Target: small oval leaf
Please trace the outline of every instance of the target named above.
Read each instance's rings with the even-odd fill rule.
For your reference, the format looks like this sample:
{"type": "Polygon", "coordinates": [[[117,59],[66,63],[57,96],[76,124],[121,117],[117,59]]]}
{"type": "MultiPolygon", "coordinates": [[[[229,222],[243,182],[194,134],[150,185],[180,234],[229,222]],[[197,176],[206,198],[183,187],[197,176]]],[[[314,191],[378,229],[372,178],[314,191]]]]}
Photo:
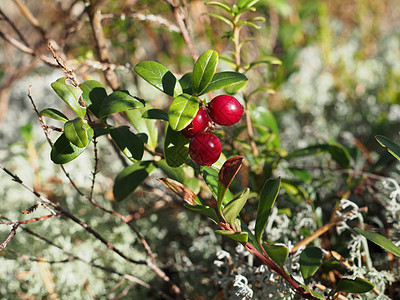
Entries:
{"type": "Polygon", "coordinates": [[[56,120],[60,121],[64,123],[68,121],[68,118],[61,112],[56,109],[50,108],[45,108],[47,109],[43,109],[39,114],[42,116],[45,116],[53,119],[56,120]]]}
{"type": "Polygon", "coordinates": [[[179,82],[173,74],[163,65],[153,61],[143,61],[136,65],[134,69],[136,73],[149,83],[161,91],[165,93],[170,96],[175,97],[183,93],[182,88],[179,82]]]}
{"type": "Polygon", "coordinates": [[[188,72],[190,73],[185,73],[180,79],[179,81],[182,87],[183,93],[189,94],[191,95],[193,94],[192,83],[192,72],[188,72]]]}
{"type": "Polygon", "coordinates": [[[382,146],[398,160],[400,160],[400,146],[393,141],[388,138],[383,136],[378,135],[375,137],[381,146],[382,146]]]}
{"type": "Polygon", "coordinates": [[[146,111],[145,111],[142,116],[143,118],[160,120],[169,121],[168,113],[166,111],[158,109],[150,109],[146,111]]]}
{"type": "Polygon", "coordinates": [[[164,148],[164,152],[167,163],[170,167],[178,167],[184,163],[188,157],[189,151],[189,144],[190,140],[185,137],[179,132],[175,131],[168,125],[167,131],[165,137],[164,148]]]}
{"type": "Polygon", "coordinates": [[[104,87],[99,81],[93,80],[88,80],[83,82],[80,86],[81,89],[83,93],[82,96],[85,103],[88,109],[98,118],[100,118],[99,116],[101,107],[103,102],[107,96],[107,93],[104,87]]]}
{"type": "Polygon", "coordinates": [[[246,232],[239,232],[227,230],[216,230],[216,232],[220,234],[231,238],[234,240],[243,244],[247,243],[248,239],[248,233],[246,232]]]}
{"type": "Polygon", "coordinates": [[[236,228],[235,223],[236,219],[239,215],[240,212],[243,208],[248,198],[250,191],[249,187],[246,190],[242,192],[239,196],[235,198],[228,203],[223,210],[222,215],[226,221],[227,222],[233,227],[231,228],[236,228]]]}
{"type": "Polygon", "coordinates": [[[342,278],[340,279],[336,288],[336,292],[357,293],[365,293],[370,291],[374,289],[374,284],[368,281],[358,277],[354,279],[342,278]]]}
{"type": "Polygon", "coordinates": [[[156,168],[156,167],[152,161],[143,161],[127,167],[120,172],[117,176],[114,183],[113,189],[113,193],[116,201],[121,201],[124,199],[136,189],[156,168]]]}
{"type": "Polygon", "coordinates": [[[267,224],[270,212],[277,196],[280,188],[281,180],[280,178],[276,179],[268,179],[265,183],[260,194],[257,212],[256,222],[255,229],[255,236],[258,243],[260,243],[262,234],[267,224]]]}
{"type": "Polygon", "coordinates": [[[216,71],[218,62],[218,53],[213,50],[208,50],[201,54],[196,62],[193,69],[192,80],[192,87],[195,94],[201,94],[207,87],[210,83],[216,71]]]}
{"type": "Polygon", "coordinates": [[[265,250],[270,258],[281,267],[282,267],[285,262],[287,258],[289,253],[289,249],[286,246],[282,245],[272,245],[265,242],[262,245],[265,250]]]}
{"type": "Polygon", "coordinates": [[[322,250],[320,248],[311,246],[313,247],[308,247],[304,249],[300,255],[300,270],[306,284],[308,284],[309,283],[310,279],[315,273],[318,269],[321,264],[323,256],[322,250]]]}
{"type": "MultiPolygon", "coordinates": [[[[80,148],[71,143],[65,136],[64,132],[57,140],[54,144],[51,151],[51,159],[54,163],[59,164],[64,164],[69,162],[76,158],[83,153],[89,143],[84,148],[80,148]]],[[[90,141],[92,138],[94,133],[91,127],[88,131],[88,140],[90,141]]]]}
{"type": "Polygon", "coordinates": [[[400,248],[398,247],[391,241],[385,237],[375,232],[367,231],[358,228],[354,228],[354,230],[358,233],[362,235],[370,241],[376,244],[384,249],[389,252],[390,252],[398,257],[400,257],[400,248]]]}
{"type": "Polygon", "coordinates": [[[215,223],[218,223],[219,221],[216,212],[212,207],[204,205],[194,205],[184,204],[185,207],[192,211],[197,212],[212,219],[215,223]]]}
{"type": "Polygon", "coordinates": [[[231,71],[227,71],[223,72],[220,72],[215,74],[207,87],[201,94],[205,94],[211,91],[228,87],[234,85],[247,82],[248,78],[244,75],[240,73],[231,71]]]}
{"type": "Polygon", "coordinates": [[[82,91],[79,87],[75,87],[72,83],[69,83],[70,80],[66,77],[63,77],[52,83],[51,85],[53,89],[64,102],[69,105],[72,110],[76,113],[78,117],[84,117],[86,113],[86,108],[81,106],[79,103],[82,99],[82,91]]]}
{"type": "Polygon", "coordinates": [[[143,101],[137,98],[132,96],[126,91],[115,91],[106,97],[102,103],[99,115],[100,119],[105,119],[111,114],[124,111],[136,109],[145,107],[143,101]]]}
{"type": "Polygon", "coordinates": [[[71,143],[80,148],[82,148],[86,146],[88,142],[88,133],[89,125],[81,118],[76,118],[73,120],[69,121],[64,124],[64,132],[65,136],[71,143]]]}
{"type": "Polygon", "coordinates": [[[186,127],[192,122],[198,111],[200,102],[198,98],[194,96],[191,96],[187,94],[181,94],[173,100],[170,106],[168,114],[170,125],[171,128],[176,131],[180,131],[186,127]]]}
{"type": "Polygon", "coordinates": [[[142,140],[135,134],[131,131],[128,126],[122,126],[118,127],[113,127],[108,130],[113,140],[119,149],[123,152],[125,156],[133,162],[135,162],[142,159],[144,152],[144,144],[142,140]]]}

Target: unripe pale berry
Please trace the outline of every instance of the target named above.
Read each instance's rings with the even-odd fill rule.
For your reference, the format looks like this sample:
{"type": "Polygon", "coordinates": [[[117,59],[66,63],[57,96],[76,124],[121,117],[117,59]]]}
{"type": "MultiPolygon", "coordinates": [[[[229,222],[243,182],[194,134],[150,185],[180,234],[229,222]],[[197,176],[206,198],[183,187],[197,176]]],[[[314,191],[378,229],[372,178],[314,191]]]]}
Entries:
{"type": "Polygon", "coordinates": [[[201,133],[195,136],[191,141],[189,147],[189,153],[192,160],[197,164],[201,166],[210,166],[218,160],[220,156],[221,152],[221,144],[218,138],[212,133],[207,132],[205,133],[201,133]]]}
{"type": "Polygon", "coordinates": [[[206,108],[200,107],[197,113],[197,114],[191,123],[185,128],[180,132],[187,138],[192,138],[196,136],[198,134],[204,131],[205,131],[209,124],[210,120],[210,119],[206,111],[206,108]]]}
{"type": "Polygon", "coordinates": [[[241,118],[244,110],[242,105],[237,101],[237,99],[232,96],[228,95],[221,95],[212,99],[208,107],[209,109],[209,114],[212,120],[219,125],[228,126],[232,125],[238,122],[241,118]]]}

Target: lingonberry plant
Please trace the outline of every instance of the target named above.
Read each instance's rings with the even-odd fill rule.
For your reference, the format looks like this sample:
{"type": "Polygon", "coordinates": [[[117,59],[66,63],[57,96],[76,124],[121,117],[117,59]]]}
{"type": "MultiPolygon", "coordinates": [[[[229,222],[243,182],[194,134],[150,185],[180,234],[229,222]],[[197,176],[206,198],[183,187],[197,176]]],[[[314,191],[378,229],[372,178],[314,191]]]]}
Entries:
{"type": "MultiPolygon", "coordinates": [[[[167,110],[152,108],[148,102],[123,90],[116,90],[108,94],[105,87],[98,81],[88,80],[78,84],[70,74],[52,83],[53,90],[71,108],[68,114],[61,113],[61,108],[43,108],[38,114],[45,133],[49,129],[44,118],[49,118],[61,123],[55,130],[62,132],[54,143],[47,135],[52,146],[50,157],[55,164],[63,165],[77,158],[101,137],[107,137],[130,162],[115,178],[113,190],[114,200],[122,203],[141,183],[159,169],[169,177],[157,178],[160,182],[184,201],[184,206],[193,212],[206,216],[217,233],[235,241],[281,278],[291,290],[306,299],[321,299],[336,297],[342,293],[365,293],[374,289],[374,285],[363,277],[362,272],[348,278],[348,271],[334,267],[342,259],[331,251],[329,257],[323,247],[312,243],[318,237],[339,223],[359,236],[364,237],[395,255],[400,257],[400,249],[385,237],[374,232],[348,226],[346,222],[353,220],[359,211],[342,213],[339,209],[339,200],[330,221],[292,247],[279,243],[269,235],[275,224],[270,220],[276,217],[276,198],[285,191],[294,203],[303,196],[312,208],[312,217],[321,222],[311,198],[300,182],[307,182],[308,173],[289,164],[291,159],[324,153],[329,155],[336,164],[350,173],[351,163],[350,155],[346,148],[335,142],[319,144],[289,152],[281,147],[276,121],[271,111],[262,106],[251,104],[254,95],[264,91],[273,92],[269,86],[248,86],[247,72],[260,65],[280,64],[279,59],[267,57],[244,64],[241,49],[249,40],[240,41],[240,30],[246,26],[256,27],[261,18],[242,19],[245,13],[254,10],[255,0],[239,0],[233,7],[218,1],[208,1],[208,4],[224,9],[228,16],[212,15],[228,24],[230,30],[225,34],[233,43],[232,56],[220,56],[215,50],[207,50],[195,60],[192,70],[179,78],[165,66],[155,61],[142,61],[134,67],[136,74],[153,86],[170,97],[171,102],[167,110]],[[325,296],[314,289],[317,275],[324,269],[334,270],[340,277],[336,285],[325,289],[325,296]],[[250,186],[232,188],[235,178],[243,166],[249,174],[249,179],[244,185],[250,186]],[[301,277],[296,275],[289,261],[296,256],[298,260],[301,277]],[[217,71],[220,57],[234,70],[217,71]],[[117,114],[126,116],[130,124],[121,125],[113,119],[117,114]],[[279,168],[294,176],[288,178],[277,176],[275,171],[279,168]],[[165,131],[159,135],[155,121],[165,124],[165,131]],[[242,212],[250,206],[258,207],[244,218],[242,212]],[[202,190],[208,190],[209,197],[200,192],[200,185],[202,190]],[[214,97],[217,92],[222,94],[214,97]]],[[[14,235],[17,227],[28,222],[45,220],[61,214],[77,223],[125,260],[147,266],[153,270],[171,287],[171,291],[181,298],[186,298],[164,272],[154,264],[156,258],[146,243],[142,242],[148,253],[149,259],[145,261],[136,260],[126,255],[89,226],[58,204],[44,197],[32,189],[43,205],[50,207],[51,215],[31,220],[14,223],[10,235],[0,246],[1,251],[14,235]]],[[[381,136],[377,140],[398,157],[400,152],[397,145],[381,136]]],[[[132,221],[117,212],[105,209],[95,202],[92,195],[88,199],[92,204],[106,212],[118,217],[125,223],[132,221]]],[[[16,181],[23,184],[20,178],[0,164],[1,168],[16,181]]],[[[369,257],[359,255],[360,264],[369,257]]],[[[348,175],[346,182],[350,187],[352,183],[348,175]]],[[[25,211],[30,214],[37,205],[25,211]]],[[[172,298],[161,293],[162,298],[172,298]]],[[[94,146],[97,163],[97,150],[94,146]]]]}

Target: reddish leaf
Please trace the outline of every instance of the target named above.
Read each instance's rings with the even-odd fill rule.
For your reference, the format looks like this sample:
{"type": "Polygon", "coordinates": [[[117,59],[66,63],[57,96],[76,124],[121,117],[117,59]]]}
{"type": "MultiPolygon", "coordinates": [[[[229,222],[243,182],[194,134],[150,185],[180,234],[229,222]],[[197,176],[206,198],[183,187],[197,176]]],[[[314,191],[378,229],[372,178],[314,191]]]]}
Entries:
{"type": "Polygon", "coordinates": [[[194,192],[179,182],[168,178],[158,178],[157,180],[159,181],[181,198],[187,203],[190,205],[200,204],[202,203],[196,203],[199,202],[198,198],[196,202],[197,195],[194,192]]]}

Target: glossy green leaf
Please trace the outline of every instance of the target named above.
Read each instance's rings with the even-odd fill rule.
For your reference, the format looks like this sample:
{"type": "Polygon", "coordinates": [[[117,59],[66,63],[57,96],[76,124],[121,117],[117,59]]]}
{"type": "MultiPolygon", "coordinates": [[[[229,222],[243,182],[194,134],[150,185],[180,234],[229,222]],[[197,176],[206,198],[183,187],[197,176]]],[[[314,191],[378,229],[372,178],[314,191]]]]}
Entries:
{"type": "Polygon", "coordinates": [[[248,81],[243,81],[241,82],[227,86],[226,88],[225,86],[225,92],[230,95],[233,95],[237,93],[241,90],[247,85],[248,81]]]}
{"type": "Polygon", "coordinates": [[[309,200],[309,196],[306,190],[305,190],[303,186],[295,181],[287,179],[282,179],[281,183],[281,187],[285,190],[286,193],[295,204],[304,203],[308,198],[309,200]]]}
{"type": "MultiPolygon", "coordinates": [[[[201,172],[204,180],[209,188],[215,199],[218,199],[218,193],[219,175],[219,171],[213,167],[212,166],[208,167],[207,166],[203,166],[202,168],[201,166],[201,172]]],[[[225,195],[223,199],[221,208],[222,208],[233,199],[233,195],[228,188],[225,195]]]]}
{"type": "Polygon", "coordinates": [[[164,66],[156,62],[152,61],[144,61],[137,64],[134,68],[135,72],[145,80],[156,88],[170,96],[175,97],[179,95],[183,92],[182,88],[179,82],[173,74],[164,66]]]}
{"type": "Polygon", "coordinates": [[[262,245],[264,249],[267,253],[270,258],[281,267],[282,267],[285,262],[287,258],[289,253],[289,249],[286,246],[282,245],[272,245],[265,242],[262,245]]]}
{"type": "Polygon", "coordinates": [[[269,179],[265,182],[259,197],[255,229],[255,236],[258,243],[260,243],[262,234],[267,224],[270,212],[277,196],[279,191],[281,182],[280,178],[276,179],[269,179]]]}
{"type": "Polygon", "coordinates": [[[193,94],[192,83],[192,72],[187,72],[189,73],[185,73],[179,80],[180,83],[182,87],[183,93],[189,94],[191,95],[193,94]]]}
{"type": "Polygon", "coordinates": [[[198,111],[200,102],[198,98],[194,96],[191,96],[187,94],[181,94],[173,100],[170,106],[168,114],[170,125],[171,128],[176,131],[180,131],[186,127],[192,122],[198,111]]]}
{"type": "Polygon", "coordinates": [[[99,115],[100,119],[106,119],[110,115],[114,113],[131,110],[145,107],[144,106],[144,102],[135,97],[131,96],[128,92],[124,91],[115,91],[106,97],[101,106],[99,115]]]}
{"type": "Polygon", "coordinates": [[[120,172],[117,176],[114,183],[113,190],[114,197],[116,201],[121,201],[129,195],[157,168],[152,161],[143,161],[127,167],[120,172]]]}
{"type": "MultiPolygon", "coordinates": [[[[64,132],[57,140],[54,144],[51,151],[51,159],[54,163],[59,164],[64,164],[69,162],[76,158],[83,153],[89,143],[84,148],[80,148],[71,143],[65,136],[64,132]]],[[[90,141],[93,137],[93,130],[88,130],[88,140],[90,141]]]]}
{"type": "Polygon", "coordinates": [[[398,247],[391,241],[385,237],[375,232],[367,231],[358,228],[354,228],[354,230],[358,233],[362,235],[370,241],[378,245],[387,251],[390,252],[398,257],[400,257],[400,248],[398,247]]]}
{"type": "Polygon", "coordinates": [[[188,209],[201,214],[208,217],[214,221],[216,223],[220,222],[219,221],[215,210],[211,207],[206,205],[194,205],[184,204],[185,207],[188,208],[188,209]]]}
{"type": "Polygon", "coordinates": [[[227,230],[216,230],[216,232],[220,234],[228,237],[231,238],[236,241],[243,244],[247,243],[248,239],[248,233],[246,232],[239,232],[227,230]]]}
{"type": "MultiPolygon", "coordinates": [[[[274,116],[271,111],[266,108],[262,106],[258,106],[256,107],[252,107],[251,112],[251,118],[254,123],[257,124],[263,125],[268,127],[270,131],[274,134],[274,138],[272,142],[274,146],[279,148],[280,147],[280,143],[279,132],[276,120],[274,116]]],[[[258,130],[261,136],[265,136],[265,135],[269,134],[269,131],[262,130],[259,126],[258,130]]]]}
{"type": "Polygon", "coordinates": [[[235,228],[235,221],[237,217],[238,217],[240,212],[243,208],[248,198],[250,191],[249,187],[247,189],[243,191],[240,195],[229,202],[225,207],[222,212],[222,216],[223,215],[225,220],[233,227],[231,228],[235,228]]]}
{"type": "Polygon", "coordinates": [[[191,190],[181,183],[175,180],[168,178],[157,178],[158,181],[162,183],[162,184],[173,192],[188,204],[192,206],[195,205],[200,205],[202,204],[200,200],[198,199],[196,194],[191,190]]]}
{"type": "Polygon", "coordinates": [[[232,181],[238,172],[242,165],[243,161],[243,157],[237,156],[235,156],[225,161],[218,174],[218,183],[217,206],[218,210],[221,214],[221,209],[225,194],[229,187],[232,181]]]}
{"type": "Polygon", "coordinates": [[[109,130],[110,135],[114,142],[117,146],[124,154],[127,158],[133,162],[135,162],[142,159],[144,152],[144,144],[142,140],[135,134],[129,129],[129,126],[121,126],[119,127],[111,127],[109,130]]]}
{"type": "Polygon", "coordinates": [[[381,146],[382,146],[391,154],[398,160],[400,160],[400,146],[393,141],[388,138],[383,136],[378,135],[375,137],[381,146]]]}
{"type": "Polygon", "coordinates": [[[224,72],[220,72],[215,74],[207,87],[201,94],[205,94],[211,91],[220,89],[228,87],[234,85],[248,82],[248,78],[244,75],[240,73],[231,71],[226,71],[224,72]]]}
{"type": "Polygon", "coordinates": [[[169,121],[168,114],[166,111],[158,109],[149,109],[145,111],[142,116],[143,118],[160,120],[169,121]]]}
{"type": "Polygon", "coordinates": [[[147,136],[147,140],[145,142],[151,149],[155,149],[157,145],[158,139],[158,129],[156,125],[156,121],[154,120],[143,118],[142,116],[147,110],[151,109],[150,104],[146,103],[144,108],[135,109],[126,111],[126,114],[130,122],[139,134],[143,134],[147,136]]]}
{"type": "Polygon", "coordinates": [[[155,162],[158,167],[163,171],[168,178],[175,180],[181,183],[184,183],[186,176],[183,166],[177,167],[170,167],[167,163],[165,159],[163,159],[156,162],[155,162]]]}
{"type": "Polygon", "coordinates": [[[189,151],[189,144],[190,140],[185,137],[179,132],[175,131],[169,126],[168,126],[165,137],[164,148],[164,153],[166,160],[167,164],[171,167],[179,167],[185,162],[188,157],[189,151]]]}
{"type": "Polygon", "coordinates": [[[195,94],[201,94],[207,87],[210,83],[216,71],[218,63],[218,53],[213,50],[208,50],[201,54],[196,62],[193,69],[192,80],[192,87],[195,94]]]}
{"type": "Polygon", "coordinates": [[[350,160],[351,158],[349,153],[346,148],[339,144],[330,144],[329,148],[329,152],[334,160],[339,164],[341,168],[345,169],[349,169],[351,166],[350,160]]]}
{"type": "Polygon", "coordinates": [[[51,118],[55,120],[56,120],[60,121],[64,123],[68,121],[68,118],[61,112],[56,109],[51,108],[47,108],[40,111],[40,115],[43,116],[51,118]]]}
{"type": "Polygon", "coordinates": [[[53,89],[64,102],[76,113],[78,117],[84,117],[86,113],[86,108],[80,105],[79,103],[82,99],[82,91],[79,87],[75,87],[70,81],[67,77],[63,77],[52,83],[51,85],[53,89]]]}
{"type": "Polygon", "coordinates": [[[320,248],[311,246],[304,249],[300,255],[300,270],[306,284],[308,284],[310,280],[310,279],[315,273],[318,269],[321,264],[323,256],[323,252],[320,248]]]}
{"type": "Polygon", "coordinates": [[[282,63],[282,61],[275,57],[269,56],[267,56],[260,60],[255,61],[251,63],[247,66],[246,67],[246,71],[247,71],[259,65],[264,64],[281,65],[282,63]]]}
{"type": "Polygon", "coordinates": [[[370,291],[374,289],[374,284],[368,281],[358,277],[354,278],[356,279],[341,278],[338,283],[336,288],[336,292],[357,293],[365,293],[370,291]]]}
{"type": "Polygon", "coordinates": [[[65,136],[71,143],[80,148],[84,148],[88,143],[88,130],[92,130],[87,123],[86,124],[82,118],[76,118],[73,120],[69,121],[64,124],[64,132],[65,136]]]}
{"type": "Polygon", "coordinates": [[[83,92],[82,96],[85,103],[88,109],[99,119],[100,111],[103,102],[107,96],[107,93],[104,87],[99,81],[93,80],[88,80],[83,82],[80,86],[80,87],[83,92]]]}

